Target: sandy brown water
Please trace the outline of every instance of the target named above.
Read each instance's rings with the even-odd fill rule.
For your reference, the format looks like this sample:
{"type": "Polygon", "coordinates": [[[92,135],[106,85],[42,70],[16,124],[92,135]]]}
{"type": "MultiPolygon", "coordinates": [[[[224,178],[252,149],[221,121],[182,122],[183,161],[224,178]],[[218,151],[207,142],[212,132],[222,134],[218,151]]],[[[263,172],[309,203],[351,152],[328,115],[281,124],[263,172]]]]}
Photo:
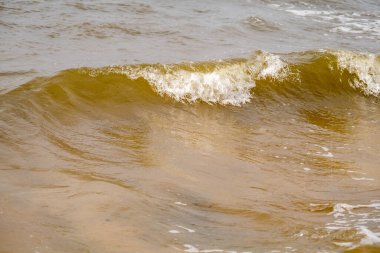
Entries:
{"type": "Polygon", "coordinates": [[[286,252],[379,252],[380,234],[380,104],[380,67],[378,40],[378,4],[374,2],[347,3],[314,1],[278,3],[264,1],[194,2],[149,1],[105,4],[100,2],[3,2],[0,9],[1,35],[5,43],[1,44],[0,147],[0,252],[286,252]],[[255,49],[279,53],[266,53],[255,49]]]}

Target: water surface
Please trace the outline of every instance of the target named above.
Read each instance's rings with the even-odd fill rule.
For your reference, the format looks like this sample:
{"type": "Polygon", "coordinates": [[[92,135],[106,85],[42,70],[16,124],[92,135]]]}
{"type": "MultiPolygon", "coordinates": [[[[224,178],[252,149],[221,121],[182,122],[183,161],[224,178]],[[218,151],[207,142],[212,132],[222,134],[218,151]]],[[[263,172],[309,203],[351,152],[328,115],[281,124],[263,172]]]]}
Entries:
{"type": "Polygon", "coordinates": [[[380,107],[379,4],[375,1],[132,1],[1,1],[0,6],[0,158],[0,252],[311,252],[378,252],[380,242],[380,127],[380,107]]]}

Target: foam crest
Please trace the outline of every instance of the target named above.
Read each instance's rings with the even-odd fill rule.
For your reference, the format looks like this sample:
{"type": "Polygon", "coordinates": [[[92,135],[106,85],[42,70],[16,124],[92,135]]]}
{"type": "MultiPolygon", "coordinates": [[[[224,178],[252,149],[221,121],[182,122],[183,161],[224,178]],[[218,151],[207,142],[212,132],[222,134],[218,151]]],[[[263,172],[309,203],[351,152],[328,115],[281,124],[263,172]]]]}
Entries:
{"type": "Polygon", "coordinates": [[[155,68],[150,67],[142,69],[136,72],[127,72],[128,76],[135,78],[142,77],[150,82],[161,95],[167,95],[178,101],[194,102],[200,100],[209,103],[215,103],[237,105],[243,104],[250,101],[250,90],[256,85],[247,65],[243,64],[235,64],[230,66],[218,67],[213,70],[205,72],[195,71],[182,69],[178,69],[174,66],[166,66],[165,71],[155,68]]]}
{"type": "Polygon", "coordinates": [[[357,78],[350,80],[350,85],[355,88],[359,89],[365,93],[363,94],[369,95],[380,96],[380,61],[376,55],[372,54],[358,53],[342,51],[338,51],[333,53],[337,58],[338,67],[342,73],[342,71],[347,71],[357,78]]]}
{"type": "Polygon", "coordinates": [[[259,53],[258,58],[263,65],[263,66],[260,71],[258,77],[261,78],[270,78],[278,80],[280,80],[288,76],[289,74],[289,69],[287,64],[281,59],[279,55],[269,54],[260,54],[259,53]]]}
{"type": "MultiPolygon", "coordinates": [[[[115,66],[95,69],[83,68],[78,72],[95,77],[99,75],[124,75],[133,81],[146,81],[153,89],[157,93],[162,96],[167,96],[177,101],[192,103],[202,101],[209,104],[216,104],[240,106],[251,101],[252,91],[258,80],[265,81],[265,85],[273,85],[273,89],[281,89],[280,85],[287,85],[291,89],[296,83],[297,88],[315,90],[320,91],[322,85],[330,85],[332,79],[341,78],[336,80],[342,87],[335,87],[342,90],[350,86],[367,95],[380,96],[380,57],[373,54],[343,51],[318,50],[306,52],[281,55],[259,51],[249,58],[221,60],[216,61],[174,64],[151,64],[115,66]],[[315,79],[309,79],[314,75],[318,76],[318,84],[315,79]],[[329,69],[329,73],[324,72],[327,66],[329,69]]],[[[325,96],[329,95],[331,86],[325,96]]],[[[332,157],[331,152],[327,156],[332,157]]]]}
{"type": "Polygon", "coordinates": [[[283,78],[286,74],[286,63],[281,60],[279,56],[261,52],[251,59],[197,63],[178,64],[168,65],[152,65],[130,66],[112,67],[106,71],[109,72],[123,74],[134,80],[140,78],[146,79],[160,95],[166,95],[180,102],[191,102],[202,101],[211,104],[233,105],[239,106],[248,102],[252,99],[250,90],[255,87],[255,79],[269,78],[278,79],[283,78]]]}

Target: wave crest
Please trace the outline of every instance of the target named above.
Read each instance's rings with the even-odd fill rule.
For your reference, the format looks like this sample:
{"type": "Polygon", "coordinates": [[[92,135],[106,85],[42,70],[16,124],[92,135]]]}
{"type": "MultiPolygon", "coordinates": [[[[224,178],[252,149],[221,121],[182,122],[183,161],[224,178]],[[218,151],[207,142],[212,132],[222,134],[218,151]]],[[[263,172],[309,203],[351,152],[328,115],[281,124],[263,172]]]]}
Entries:
{"type": "Polygon", "coordinates": [[[287,64],[277,55],[261,52],[254,57],[249,59],[241,59],[222,61],[218,61],[203,63],[193,63],[166,65],[161,64],[133,66],[129,65],[121,66],[115,66],[101,69],[91,70],[90,75],[95,76],[101,74],[112,73],[125,75],[134,80],[142,78],[149,82],[160,95],[166,95],[178,101],[184,101],[192,103],[198,101],[202,101],[211,104],[233,105],[238,106],[251,101],[251,89],[255,87],[255,80],[268,78],[281,79],[287,75],[287,64]]]}
{"type": "Polygon", "coordinates": [[[342,71],[346,71],[355,76],[356,78],[351,79],[349,83],[354,88],[360,89],[362,91],[367,95],[380,96],[380,58],[373,54],[358,53],[343,51],[337,51],[333,53],[337,58],[338,67],[342,73],[342,71]]]}
{"type": "Polygon", "coordinates": [[[176,101],[192,103],[201,101],[210,104],[216,104],[240,106],[251,101],[253,94],[258,97],[283,101],[285,97],[289,99],[308,99],[326,97],[336,94],[352,96],[359,91],[363,95],[380,97],[380,60],[379,56],[372,54],[338,51],[319,50],[298,53],[284,54],[272,54],[258,51],[252,57],[246,58],[201,62],[195,62],[176,64],[149,64],[114,66],[99,68],[82,68],[63,71],[59,74],[50,78],[44,78],[43,83],[39,78],[16,90],[26,89],[31,84],[36,87],[35,92],[53,96],[52,89],[62,90],[62,97],[66,93],[79,94],[80,98],[95,101],[100,98],[115,103],[117,99],[130,101],[141,100],[150,101],[157,95],[170,97],[176,101]]]}

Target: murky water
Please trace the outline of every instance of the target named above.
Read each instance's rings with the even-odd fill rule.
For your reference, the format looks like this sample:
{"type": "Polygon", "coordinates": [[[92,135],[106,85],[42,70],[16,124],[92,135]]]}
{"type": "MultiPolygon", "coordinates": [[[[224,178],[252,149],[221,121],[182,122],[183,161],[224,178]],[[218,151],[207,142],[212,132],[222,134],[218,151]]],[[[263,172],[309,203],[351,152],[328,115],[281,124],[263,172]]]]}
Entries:
{"type": "Polygon", "coordinates": [[[380,241],[380,112],[379,3],[375,1],[182,1],[116,1],[109,3],[93,1],[1,1],[0,9],[0,157],[0,252],[305,252],[378,252],[380,241]]]}

